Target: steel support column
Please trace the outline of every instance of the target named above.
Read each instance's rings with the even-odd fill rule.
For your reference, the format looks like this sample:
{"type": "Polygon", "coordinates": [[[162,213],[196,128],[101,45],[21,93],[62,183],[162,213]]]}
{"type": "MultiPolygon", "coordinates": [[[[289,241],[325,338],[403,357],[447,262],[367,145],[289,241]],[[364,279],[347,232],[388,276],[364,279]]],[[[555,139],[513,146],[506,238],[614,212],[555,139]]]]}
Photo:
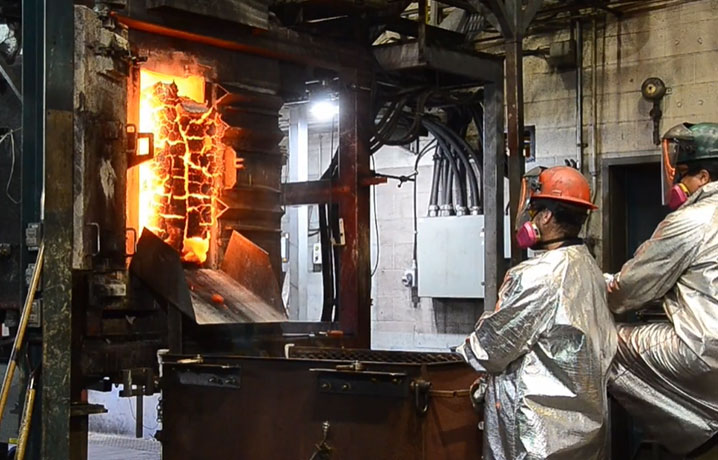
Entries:
{"type": "Polygon", "coordinates": [[[504,253],[504,171],[506,158],[503,138],[504,126],[504,93],[503,76],[501,75],[492,83],[484,86],[484,137],[483,141],[484,149],[483,163],[484,177],[483,185],[485,228],[484,232],[485,244],[485,288],[484,307],[485,311],[492,311],[498,298],[498,292],[505,273],[504,253]]]}
{"type": "MultiPolygon", "coordinates": [[[[523,69],[523,51],[522,44],[524,35],[533,19],[543,4],[543,0],[469,0],[479,12],[491,12],[489,19],[501,32],[506,41],[505,49],[506,53],[505,73],[506,77],[507,115],[509,159],[509,171],[511,223],[515,228],[522,176],[524,172],[525,166],[523,143],[524,132],[523,69]]],[[[519,248],[516,241],[512,237],[511,265],[516,265],[526,258],[526,252],[519,248]]]]}
{"type": "MultiPolygon", "coordinates": [[[[507,40],[506,47],[506,93],[508,144],[509,153],[508,164],[510,198],[510,215],[512,228],[516,228],[516,222],[522,178],[525,171],[525,160],[523,152],[524,124],[523,81],[523,61],[522,38],[507,40]]],[[[519,247],[516,238],[511,239],[511,265],[514,266],[526,259],[527,252],[519,247]]]]}
{"type": "MultiPolygon", "coordinates": [[[[21,191],[21,233],[25,231],[29,223],[39,223],[41,219],[41,199],[43,184],[43,148],[44,72],[44,23],[43,16],[44,0],[24,0],[22,7],[22,23],[23,61],[22,72],[22,88],[24,96],[22,120],[21,191]]],[[[24,235],[21,239],[21,269],[24,270],[28,264],[34,262],[36,254],[27,250],[24,235]]],[[[26,288],[24,283],[21,287],[21,298],[25,295],[26,288]]]]}
{"type": "Polygon", "coordinates": [[[371,271],[370,244],[370,189],[361,180],[370,176],[370,154],[368,146],[369,137],[366,122],[371,119],[369,113],[370,93],[362,84],[362,77],[359,71],[348,71],[342,76],[345,86],[340,96],[340,115],[339,176],[338,185],[348,191],[339,198],[340,216],[343,221],[345,244],[341,251],[340,264],[338,309],[340,328],[353,336],[352,346],[362,348],[370,348],[371,271]]]}
{"type": "Polygon", "coordinates": [[[43,275],[43,312],[42,319],[43,349],[42,378],[43,382],[42,405],[42,458],[47,460],[85,459],[87,446],[87,416],[72,418],[72,399],[79,400],[81,388],[72,372],[73,328],[72,302],[73,280],[71,264],[73,217],[73,93],[74,71],[74,8],[72,0],[45,0],[44,18],[52,18],[45,23],[45,124],[44,141],[45,149],[44,238],[46,242],[46,270],[43,275]]]}
{"type": "MultiPolygon", "coordinates": [[[[44,0],[22,0],[22,42],[23,50],[22,83],[23,100],[22,109],[22,153],[20,161],[21,169],[21,227],[17,229],[21,234],[20,270],[24,271],[29,264],[35,262],[36,252],[28,250],[24,233],[29,223],[39,223],[41,219],[41,200],[43,185],[43,167],[44,71],[44,0]]],[[[28,458],[40,458],[41,442],[42,437],[40,424],[42,385],[39,381],[36,402],[33,412],[33,419],[36,423],[32,423],[27,454],[28,458]]],[[[28,352],[33,366],[39,365],[42,351],[40,345],[36,342],[27,344],[28,352]]],[[[24,299],[27,289],[24,282],[20,284],[20,297],[24,299]]],[[[28,342],[35,340],[36,334],[33,330],[28,332],[28,342]]]]}

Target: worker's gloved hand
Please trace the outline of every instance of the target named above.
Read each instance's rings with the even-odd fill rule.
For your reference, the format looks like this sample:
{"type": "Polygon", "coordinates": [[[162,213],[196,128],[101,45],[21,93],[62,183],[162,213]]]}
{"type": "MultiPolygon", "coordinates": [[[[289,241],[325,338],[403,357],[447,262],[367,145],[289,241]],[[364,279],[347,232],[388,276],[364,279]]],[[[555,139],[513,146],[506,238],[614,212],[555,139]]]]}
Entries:
{"type": "Polygon", "coordinates": [[[469,394],[472,405],[474,409],[478,415],[483,416],[484,406],[484,401],[486,393],[488,387],[487,378],[486,374],[482,374],[470,385],[470,394],[469,394]]]}
{"type": "Polygon", "coordinates": [[[614,293],[620,290],[620,273],[614,274],[610,274],[604,273],[604,279],[606,283],[608,293],[614,293]]]}

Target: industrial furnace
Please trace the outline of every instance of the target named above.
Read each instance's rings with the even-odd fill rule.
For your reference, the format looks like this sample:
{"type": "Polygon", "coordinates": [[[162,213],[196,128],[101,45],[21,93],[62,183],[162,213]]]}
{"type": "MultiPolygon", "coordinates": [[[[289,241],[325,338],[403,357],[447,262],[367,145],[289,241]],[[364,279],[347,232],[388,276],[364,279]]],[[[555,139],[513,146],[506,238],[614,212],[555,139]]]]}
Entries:
{"type": "MultiPolygon", "coordinates": [[[[71,129],[72,144],[60,142],[52,150],[46,177],[56,177],[55,190],[71,185],[71,201],[61,194],[48,201],[48,234],[71,233],[70,239],[56,238],[49,252],[71,261],[70,319],[51,309],[57,293],[46,295],[45,334],[70,328],[69,349],[54,352],[68,354],[69,393],[73,424],[71,444],[81,458],[88,416],[104,409],[87,403],[85,389],[107,390],[112,383],[123,384],[122,396],[139,396],[160,391],[164,458],[199,458],[240,455],[244,458],[432,459],[479,458],[481,433],[467,394],[474,372],[451,354],[392,353],[369,350],[370,289],[369,264],[369,187],[382,182],[369,168],[371,127],[376,113],[371,106],[374,65],[390,59],[387,72],[439,81],[436,68],[460,68],[449,81],[456,86],[486,85],[486,149],[500,151],[502,77],[500,61],[422,44],[407,62],[407,44],[384,49],[378,58],[361,40],[332,41],[276,24],[267,1],[219,1],[198,10],[194,1],[128,0],[74,6],[74,39],[65,43],[73,55],[71,129]],[[314,323],[289,323],[278,288],[281,275],[280,222],[285,204],[332,203],[344,234],[337,239],[336,312],[314,323]],[[307,81],[328,81],[336,88],[342,111],[335,177],[284,188],[280,173],[286,158],[280,148],[279,111],[286,101],[305,98],[307,81]],[[66,161],[71,161],[71,177],[59,173],[66,161]]],[[[68,121],[49,120],[48,132],[55,132],[68,121]]],[[[494,156],[488,155],[484,166],[496,171],[494,156]]],[[[52,58],[62,58],[61,40],[52,58]]],[[[372,3],[368,10],[387,12],[372,3]]]]}

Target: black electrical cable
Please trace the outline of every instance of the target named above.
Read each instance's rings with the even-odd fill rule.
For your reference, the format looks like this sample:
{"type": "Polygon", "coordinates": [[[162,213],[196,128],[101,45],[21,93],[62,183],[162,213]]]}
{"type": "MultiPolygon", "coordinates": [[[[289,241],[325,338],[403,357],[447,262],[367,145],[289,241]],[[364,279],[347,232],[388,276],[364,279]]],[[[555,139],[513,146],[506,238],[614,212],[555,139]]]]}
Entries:
{"type": "Polygon", "coordinates": [[[437,206],[438,196],[438,181],[439,167],[438,162],[442,161],[442,157],[436,151],[439,148],[437,143],[433,159],[433,174],[431,188],[429,203],[429,207],[437,206]]]}
{"type": "Polygon", "coordinates": [[[481,174],[484,174],[480,165],[480,160],[477,154],[468,144],[465,140],[461,138],[453,131],[444,125],[434,120],[427,119],[427,125],[431,126],[432,130],[438,133],[441,138],[448,144],[464,163],[466,169],[470,171],[469,179],[472,189],[472,197],[471,201],[472,205],[481,207],[482,199],[478,185],[478,179],[469,161],[469,157],[473,158],[481,174]]]}
{"type": "MultiPolygon", "coordinates": [[[[376,186],[374,186],[371,191],[373,198],[373,209],[375,229],[376,243],[376,258],[375,263],[370,276],[373,278],[376,273],[378,269],[379,265],[381,250],[381,246],[379,229],[378,220],[377,209],[376,186]]],[[[370,157],[372,169],[375,170],[375,165],[374,156],[370,157]]]]}
{"type": "MultiPolygon", "coordinates": [[[[462,150],[461,146],[456,141],[449,133],[450,130],[439,123],[426,117],[424,121],[424,127],[435,136],[441,146],[440,150],[444,151],[446,156],[452,158],[455,154],[463,164],[468,173],[469,182],[471,187],[471,207],[478,206],[477,202],[479,195],[477,178],[471,165],[468,159],[462,150]]],[[[457,168],[454,172],[458,178],[461,176],[457,168]]],[[[456,164],[451,160],[452,165],[456,168],[456,164]]],[[[464,190],[461,192],[465,194],[464,190]]]]}
{"type": "MultiPolygon", "coordinates": [[[[332,249],[331,236],[331,220],[332,216],[327,204],[319,204],[319,210],[320,242],[322,250],[322,269],[323,301],[321,321],[332,321],[333,314],[336,301],[336,279],[338,279],[338,271],[334,270],[335,262],[337,256],[332,249]]],[[[336,176],[338,164],[338,149],[334,151],[331,162],[321,177],[326,180],[336,176]]]]}

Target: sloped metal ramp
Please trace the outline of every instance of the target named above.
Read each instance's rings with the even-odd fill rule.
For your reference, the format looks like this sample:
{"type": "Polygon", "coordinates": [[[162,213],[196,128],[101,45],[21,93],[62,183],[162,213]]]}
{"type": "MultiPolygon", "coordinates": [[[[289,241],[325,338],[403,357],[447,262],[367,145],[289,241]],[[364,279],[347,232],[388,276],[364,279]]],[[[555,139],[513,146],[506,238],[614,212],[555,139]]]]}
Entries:
{"type": "Polygon", "coordinates": [[[132,276],[149,287],[156,297],[170,303],[199,324],[276,323],[288,320],[281,298],[278,283],[273,274],[267,253],[237,232],[232,235],[220,270],[189,267],[184,266],[177,252],[149,230],[144,229],[130,266],[132,276]]]}

